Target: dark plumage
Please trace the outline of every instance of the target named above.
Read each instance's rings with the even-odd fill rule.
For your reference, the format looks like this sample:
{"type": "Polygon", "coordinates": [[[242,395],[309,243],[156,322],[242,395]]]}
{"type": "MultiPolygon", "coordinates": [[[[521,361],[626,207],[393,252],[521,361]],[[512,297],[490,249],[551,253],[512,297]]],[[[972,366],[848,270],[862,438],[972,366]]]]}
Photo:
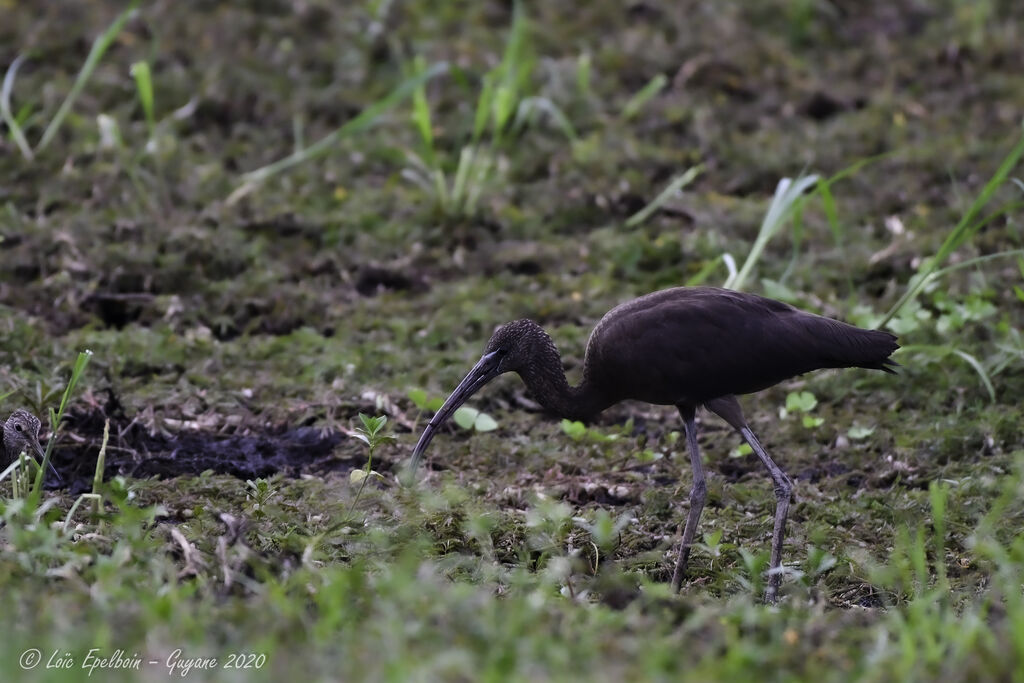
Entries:
{"type": "MultiPolygon", "coordinates": [[[[505,372],[517,372],[540,404],[557,416],[583,420],[620,401],[632,399],[662,405],[675,405],[683,418],[694,477],[688,517],[673,578],[674,588],[679,589],[706,494],[704,475],[696,437],[695,412],[701,405],[725,419],[750,445],[773,478],[777,502],[771,557],[772,570],[780,568],[782,543],[793,483],[768,455],[746,423],[735,395],[756,392],[789,378],[815,369],[858,367],[892,372],[890,355],[898,348],[894,334],[868,330],[799,310],[787,304],[760,296],[709,287],[681,287],[651,293],[613,308],[596,325],[587,344],[581,384],[572,388],[565,378],[557,348],[544,330],[532,320],[517,320],[498,327],[487,344],[484,355],[429,422],[415,448],[411,464],[414,469],[439,426],[474,393],[492,379],[505,372]]],[[[781,578],[780,571],[771,573],[767,599],[774,600],[781,578]]]]}

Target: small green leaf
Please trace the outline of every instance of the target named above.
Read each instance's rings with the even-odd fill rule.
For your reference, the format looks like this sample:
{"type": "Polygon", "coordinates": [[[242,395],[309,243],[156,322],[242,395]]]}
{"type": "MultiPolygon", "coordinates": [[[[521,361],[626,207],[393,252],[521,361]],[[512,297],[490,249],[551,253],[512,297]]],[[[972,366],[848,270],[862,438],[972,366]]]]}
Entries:
{"type": "Polygon", "coordinates": [[[585,435],[587,430],[584,424],[579,421],[572,421],[564,418],[561,422],[561,428],[563,432],[575,441],[580,441],[585,435]]]}
{"type": "Polygon", "coordinates": [[[350,474],[350,484],[358,484],[360,483],[369,476],[368,472],[363,469],[354,469],[350,474]]]}
{"type": "Polygon", "coordinates": [[[386,416],[372,417],[359,412],[358,416],[364,427],[367,434],[372,438],[383,426],[386,421],[386,416]]]}
{"type": "Polygon", "coordinates": [[[814,409],[817,404],[817,400],[813,393],[805,391],[803,392],[791,392],[787,395],[786,404],[787,411],[792,412],[809,412],[814,409]]]}
{"type": "Polygon", "coordinates": [[[861,440],[871,435],[875,431],[875,427],[867,427],[855,425],[848,430],[847,435],[851,440],[861,440]]]}
{"type": "Polygon", "coordinates": [[[424,410],[428,408],[427,392],[421,389],[410,389],[407,393],[408,398],[410,399],[419,410],[424,410]]]}
{"type": "Polygon", "coordinates": [[[730,453],[729,456],[733,458],[744,457],[753,453],[753,451],[749,444],[744,443],[733,449],[730,453]]]}
{"type": "Polygon", "coordinates": [[[498,426],[498,424],[494,418],[487,414],[482,412],[478,414],[473,426],[476,431],[481,432],[486,432],[495,430],[498,426]]]}
{"type": "Polygon", "coordinates": [[[426,403],[426,409],[435,412],[439,410],[444,404],[444,399],[439,397],[430,399],[426,403]]]}
{"type": "Polygon", "coordinates": [[[824,418],[805,415],[802,419],[803,426],[806,428],[815,428],[819,426],[824,423],[824,418]]]}
{"type": "Polygon", "coordinates": [[[457,425],[462,428],[468,430],[473,429],[474,424],[479,414],[478,410],[466,406],[462,406],[455,411],[453,418],[457,425]]]}
{"type": "Polygon", "coordinates": [[[638,454],[637,458],[639,462],[646,463],[654,462],[663,459],[664,455],[660,452],[654,451],[651,449],[646,449],[638,454]]]}

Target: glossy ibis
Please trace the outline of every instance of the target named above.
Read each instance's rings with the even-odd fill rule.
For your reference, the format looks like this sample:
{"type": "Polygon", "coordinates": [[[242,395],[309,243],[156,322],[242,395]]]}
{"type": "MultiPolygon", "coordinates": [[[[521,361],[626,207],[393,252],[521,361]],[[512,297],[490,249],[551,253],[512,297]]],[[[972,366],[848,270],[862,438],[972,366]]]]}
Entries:
{"type": "Polygon", "coordinates": [[[410,466],[414,470],[439,426],[478,390],[503,372],[517,372],[541,406],[558,416],[583,420],[624,399],[676,406],[682,418],[693,470],[690,506],[673,577],[673,588],[678,591],[686,571],[689,553],[706,497],[705,477],[697,439],[695,413],[702,405],[737,430],[767,469],[773,482],[776,501],[767,600],[774,601],[781,580],[780,563],[785,526],[794,484],[768,454],[746,422],[736,395],[756,392],[803,373],[817,369],[858,367],[892,372],[890,356],[898,347],[894,334],[867,330],[794,308],[788,304],[760,296],[710,287],[679,287],[655,292],[614,307],[597,323],[587,343],[581,383],[573,388],[566,380],[558,350],[549,335],[532,320],[518,320],[499,326],[487,344],[485,353],[429,421],[414,450],[410,466]]]}

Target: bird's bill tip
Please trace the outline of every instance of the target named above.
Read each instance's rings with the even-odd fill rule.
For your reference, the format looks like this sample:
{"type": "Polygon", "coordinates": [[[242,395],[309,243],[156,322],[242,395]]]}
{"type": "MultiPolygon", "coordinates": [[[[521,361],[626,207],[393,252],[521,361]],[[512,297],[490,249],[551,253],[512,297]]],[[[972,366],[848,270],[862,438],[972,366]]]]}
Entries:
{"type": "Polygon", "coordinates": [[[439,427],[478,390],[498,375],[496,360],[499,355],[496,351],[484,354],[448,397],[428,423],[414,449],[409,464],[409,470],[415,472],[426,449],[439,427]]]}
{"type": "Polygon", "coordinates": [[[434,432],[432,425],[428,425],[421,436],[417,444],[413,450],[412,455],[409,461],[409,469],[415,471],[418,467],[424,453],[427,445],[432,438],[434,432]]]}

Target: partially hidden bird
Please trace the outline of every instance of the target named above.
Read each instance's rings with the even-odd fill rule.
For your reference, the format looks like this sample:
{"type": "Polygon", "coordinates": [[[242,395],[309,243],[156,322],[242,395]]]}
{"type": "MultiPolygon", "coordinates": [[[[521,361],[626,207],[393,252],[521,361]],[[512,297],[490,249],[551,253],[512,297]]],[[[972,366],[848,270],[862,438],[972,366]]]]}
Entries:
{"type": "Polygon", "coordinates": [[[766,600],[774,603],[780,584],[783,539],[794,483],[772,459],[748,425],[736,396],[760,391],[792,377],[817,369],[858,367],[889,372],[897,365],[890,357],[899,347],[893,334],[884,331],[868,330],[798,309],[783,302],[748,293],[709,287],[678,287],[650,293],[617,306],[603,316],[592,331],[586,347],[581,383],[570,387],[563,370],[560,355],[550,336],[533,320],[515,320],[497,328],[486,345],[485,352],[427,424],[413,452],[409,469],[414,472],[429,443],[446,420],[484,385],[505,372],[516,372],[542,407],[557,416],[577,420],[589,419],[619,401],[632,400],[676,407],[682,418],[693,474],[687,518],[672,578],[673,589],[678,592],[686,572],[689,554],[706,497],[706,480],[697,439],[696,412],[702,406],[724,419],[746,441],[767,470],[774,485],[776,503],[766,600]]]}
{"type": "MultiPolygon", "coordinates": [[[[2,424],[2,444],[0,444],[0,468],[5,468],[23,452],[32,457],[37,457],[41,461],[44,457],[44,452],[38,437],[41,424],[38,418],[26,410],[16,409],[2,424]]],[[[55,468],[53,473],[57,474],[55,468]]]]}

